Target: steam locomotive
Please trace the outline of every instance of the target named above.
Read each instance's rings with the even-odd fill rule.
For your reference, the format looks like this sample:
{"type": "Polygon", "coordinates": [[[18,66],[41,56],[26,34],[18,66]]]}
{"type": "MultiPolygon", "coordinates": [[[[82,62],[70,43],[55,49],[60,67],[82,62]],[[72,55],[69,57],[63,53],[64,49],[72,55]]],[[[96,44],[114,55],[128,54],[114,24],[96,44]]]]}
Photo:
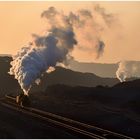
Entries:
{"type": "Polygon", "coordinates": [[[11,102],[16,103],[22,107],[30,107],[31,103],[30,102],[29,96],[22,94],[19,95],[15,97],[11,95],[5,95],[6,100],[10,101],[11,102]]]}
{"type": "Polygon", "coordinates": [[[16,97],[16,103],[20,105],[21,107],[28,106],[29,108],[30,104],[30,101],[28,95],[21,94],[17,96],[16,97]]]}

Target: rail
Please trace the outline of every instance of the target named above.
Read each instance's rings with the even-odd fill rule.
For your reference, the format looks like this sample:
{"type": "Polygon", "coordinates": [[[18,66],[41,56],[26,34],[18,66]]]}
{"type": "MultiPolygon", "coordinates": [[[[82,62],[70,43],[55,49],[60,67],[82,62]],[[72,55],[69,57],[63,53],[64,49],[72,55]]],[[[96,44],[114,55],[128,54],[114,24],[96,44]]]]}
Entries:
{"type": "MultiPolygon", "coordinates": [[[[16,109],[17,111],[21,111],[25,113],[44,120],[54,124],[58,126],[60,126],[66,129],[68,129],[81,134],[81,135],[86,136],[86,138],[103,139],[121,139],[133,139],[130,137],[126,136],[122,134],[120,134],[107,130],[91,125],[87,124],[77,121],[58,115],[48,112],[34,108],[30,107],[21,107],[14,102],[9,101],[9,100],[4,100],[6,101],[2,103],[3,105],[9,107],[13,109],[16,109]]],[[[6,98],[6,99],[10,99],[10,100],[15,101],[15,98],[12,97],[7,95],[6,98]]]]}

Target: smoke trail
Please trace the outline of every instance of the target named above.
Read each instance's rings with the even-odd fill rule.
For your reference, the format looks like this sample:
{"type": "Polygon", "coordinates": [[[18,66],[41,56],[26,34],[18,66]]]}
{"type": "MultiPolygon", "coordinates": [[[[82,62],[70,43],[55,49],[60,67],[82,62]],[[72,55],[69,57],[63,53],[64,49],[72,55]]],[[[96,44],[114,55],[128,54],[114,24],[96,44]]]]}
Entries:
{"type": "Polygon", "coordinates": [[[117,72],[116,70],[116,74],[117,78],[121,81],[119,82],[122,82],[126,81],[126,78],[136,77],[140,77],[140,62],[136,61],[121,61],[120,63],[119,61],[119,66],[117,72]]]}
{"type": "Polygon", "coordinates": [[[116,19],[114,18],[115,16],[113,14],[109,13],[106,12],[105,8],[102,7],[98,4],[97,4],[94,9],[95,9],[95,11],[99,13],[102,17],[103,18],[107,25],[108,26],[112,25],[112,22],[116,19]]]}
{"type": "Polygon", "coordinates": [[[43,35],[39,35],[33,34],[34,41],[21,49],[14,57],[13,55],[13,61],[11,62],[11,66],[9,74],[14,75],[15,75],[15,79],[17,79],[21,87],[24,92],[24,94],[28,95],[28,93],[33,83],[35,83],[39,84],[40,80],[40,77],[47,71],[49,72],[50,67],[53,68],[57,65],[67,65],[69,60],[72,59],[71,53],[74,48],[84,48],[89,51],[91,52],[92,51],[96,53],[96,58],[98,58],[103,54],[105,45],[100,36],[97,24],[91,11],[84,9],[80,10],[75,13],[71,12],[67,15],[62,12],[57,11],[55,7],[51,7],[46,10],[42,12],[41,17],[46,19],[47,29],[46,33],[43,35]]]}
{"type": "Polygon", "coordinates": [[[94,10],[92,11],[85,9],[81,9],[74,13],[73,12],[69,12],[68,15],[66,15],[62,12],[57,11],[54,7],[50,7],[49,9],[44,11],[41,15],[41,17],[45,17],[49,24],[48,26],[50,26],[51,23],[51,27],[54,26],[64,26],[64,24],[68,26],[72,25],[75,35],[75,37],[78,42],[76,49],[82,50],[92,54],[93,53],[95,54],[95,58],[98,58],[103,55],[105,44],[102,40],[103,40],[101,37],[101,30],[99,29],[103,28],[102,25],[99,25],[97,20],[95,16],[94,15],[95,11],[94,10]]]}

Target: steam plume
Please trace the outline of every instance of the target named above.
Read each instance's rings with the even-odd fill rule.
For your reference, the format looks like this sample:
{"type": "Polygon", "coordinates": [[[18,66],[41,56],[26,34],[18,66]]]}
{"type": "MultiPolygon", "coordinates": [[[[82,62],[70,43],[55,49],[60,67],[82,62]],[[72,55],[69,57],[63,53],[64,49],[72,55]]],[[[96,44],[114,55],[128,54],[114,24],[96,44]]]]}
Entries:
{"type": "Polygon", "coordinates": [[[127,79],[126,78],[136,77],[140,77],[140,62],[136,61],[122,61],[119,63],[119,67],[117,71],[116,70],[116,74],[117,78],[121,81],[119,82],[123,82],[127,79]]]}
{"type": "Polygon", "coordinates": [[[29,90],[30,90],[31,86],[36,80],[36,82],[40,81],[38,80],[45,71],[50,67],[56,67],[54,66],[58,63],[63,63],[67,58],[70,52],[76,44],[77,43],[75,39],[74,40],[74,35],[73,30],[68,28],[64,29],[53,28],[46,36],[36,36],[34,43],[34,46],[30,45],[21,49],[21,51],[17,53],[18,54],[12,58],[14,59],[11,63],[12,66],[10,70],[10,74],[15,75],[15,77],[18,81],[25,94],[29,95],[28,94],[29,90]]]}
{"type": "Polygon", "coordinates": [[[10,73],[11,75],[15,75],[15,79],[17,79],[21,87],[24,92],[24,94],[28,95],[28,93],[33,83],[35,83],[39,84],[40,80],[40,77],[47,71],[49,72],[50,68],[54,68],[57,65],[67,65],[69,60],[72,59],[71,53],[74,48],[85,48],[85,50],[87,50],[91,52],[91,50],[96,53],[96,58],[98,58],[103,54],[104,50],[105,43],[102,41],[96,21],[91,11],[84,9],[82,9],[76,12],[77,13],[69,12],[67,15],[62,12],[57,11],[55,7],[51,7],[46,10],[42,12],[41,17],[46,19],[47,29],[46,28],[46,33],[42,35],[32,34],[34,40],[26,46],[21,49],[14,57],[13,55],[13,60],[11,63],[10,73]]]}

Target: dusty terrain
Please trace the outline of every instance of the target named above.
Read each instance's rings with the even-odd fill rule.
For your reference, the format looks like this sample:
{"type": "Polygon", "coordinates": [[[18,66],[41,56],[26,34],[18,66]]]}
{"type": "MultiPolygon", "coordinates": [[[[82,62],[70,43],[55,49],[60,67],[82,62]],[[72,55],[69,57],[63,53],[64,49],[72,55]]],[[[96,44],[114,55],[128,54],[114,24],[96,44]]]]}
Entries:
{"type": "Polygon", "coordinates": [[[139,90],[130,90],[126,93],[127,90],[123,89],[109,88],[98,87],[98,88],[70,87],[66,86],[58,85],[57,86],[53,86],[47,89],[46,92],[42,93],[34,93],[34,95],[31,95],[32,101],[32,105],[39,108],[58,114],[60,114],[63,116],[69,117],[76,120],[97,126],[103,128],[116,132],[130,136],[136,138],[140,138],[140,133],[139,135],[140,127],[140,111],[139,109],[140,105],[139,100],[140,99],[139,90]]]}
{"type": "MultiPolygon", "coordinates": [[[[116,84],[115,86],[111,87],[106,86],[105,79],[113,85],[119,82],[114,79],[100,78],[92,74],[84,74],[62,69],[57,69],[57,71],[51,74],[45,78],[43,84],[38,87],[34,85],[30,92],[30,98],[32,105],[32,107],[36,107],[44,110],[76,120],[103,128],[130,136],[134,138],[140,138],[140,101],[140,80],[116,84]],[[94,80],[93,86],[94,84],[99,86],[92,87],[88,87],[76,86],[80,84],[83,85],[85,81],[88,85],[89,80],[91,85],[94,80]],[[61,77],[63,74],[63,81],[61,84],[61,77]],[[99,80],[97,85],[95,78],[99,80]],[[100,83],[101,83],[105,86],[99,85],[98,84],[100,83]],[[76,84],[72,85],[74,80],[76,84]],[[59,85],[65,83],[68,85],[59,85]],[[80,77],[82,77],[82,81],[81,83],[80,77]],[[49,86],[48,81],[50,81],[50,85],[49,86]],[[90,77],[87,80],[86,77],[90,77]],[[75,81],[76,78],[79,81],[75,81]]],[[[62,132],[53,126],[44,124],[33,119],[28,116],[16,112],[0,106],[0,125],[0,138],[69,138],[74,137],[69,134],[65,132],[62,132]]],[[[1,67],[0,72],[0,97],[4,97],[6,93],[7,94],[17,95],[23,92],[22,91],[18,83],[13,77],[7,74],[9,70],[10,64],[11,59],[6,57],[0,59],[0,63],[1,67]]]]}
{"type": "MultiPolygon", "coordinates": [[[[119,133],[135,138],[140,138],[140,133],[139,135],[140,127],[140,109],[139,111],[140,106],[139,99],[140,101],[139,87],[136,86],[140,84],[138,79],[137,82],[134,82],[132,84],[120,85],[119,84],[111,88],[107,87],[99,86],[95,88],[83,87],[73,87],[62,85],[56,85],[48,87],[45,92],[35,92],[30,94],[30,98],[32,107],[38,108],[47,111],[83,122],[119,133]],[[134,83],[135,87],[131,85],[134,83]]],[[[1,134],[1,138],[69,138],[73,137],[65,132],[59,132],[59,130],[51,126],[50,124],[48,125],[20,113],[15,112],[0,106],[0,121],[2,125],[0,127],[1,134]]]]}

